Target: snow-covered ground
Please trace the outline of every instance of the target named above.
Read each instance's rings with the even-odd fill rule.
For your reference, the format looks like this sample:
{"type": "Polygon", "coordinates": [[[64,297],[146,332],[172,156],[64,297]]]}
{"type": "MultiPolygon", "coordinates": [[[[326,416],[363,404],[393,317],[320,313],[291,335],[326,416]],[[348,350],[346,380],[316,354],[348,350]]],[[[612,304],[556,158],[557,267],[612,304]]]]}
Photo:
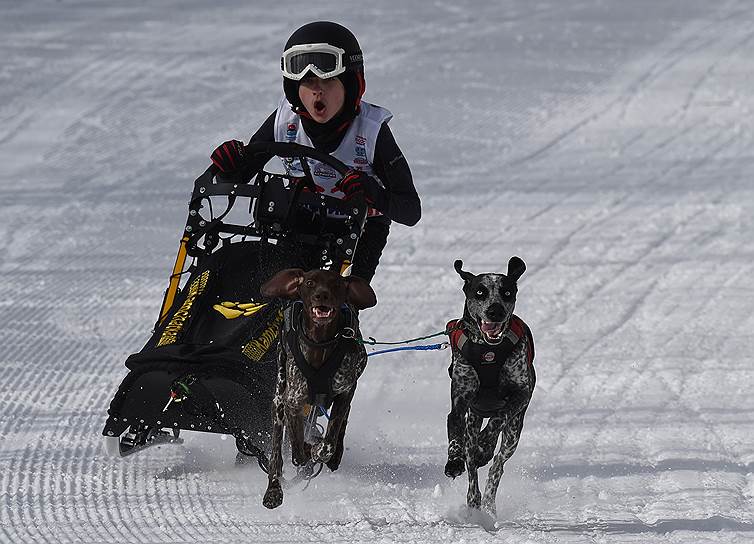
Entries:
{"type": "Polygon", "coordinates": [[[0,1],[0,431],[0,542],[567,542],[754,542],[754,189],[754,6],[750,1],[536,0],[333,3],[163,1],[103,2],[73,0],[17,2],[0,1]],[[452,260],[462,258],[471,272],[502,271],[511,254],[523,256],[529,267],[520,284],[518,312],[532,327],[537,345],[538,382],[519,448],[502,479],[496,520],[465,512],[465,477],[451,482],[442,475],[449,390],[446,352],[386,355],[372,359],[356,394],[342,470],[323,474],[305,491],[289,491],[281,508],[268,512],[260,503],[266,480],[258,469],[234,467],[234,443],[212,435],[186,433],[185,445],[155,448],[123,461],[103,456],[101,432],[110,398],[126,371],[122,361],[145,342],[157,314],[185,216],[186,199],[213,146],[230,137],[247,139],[276,104],[280,92],[279,53],[291,30],[315,19],[337,19],[354,29],[366,53],[367,98],[396,112],[391,126],[411,164],[424,206],[423,221],[412,229],[395,225],[375,283],[381,304],[363,315],[364,334],[389,340],[435,332],[461,313],[463,301],[452,260]]]}

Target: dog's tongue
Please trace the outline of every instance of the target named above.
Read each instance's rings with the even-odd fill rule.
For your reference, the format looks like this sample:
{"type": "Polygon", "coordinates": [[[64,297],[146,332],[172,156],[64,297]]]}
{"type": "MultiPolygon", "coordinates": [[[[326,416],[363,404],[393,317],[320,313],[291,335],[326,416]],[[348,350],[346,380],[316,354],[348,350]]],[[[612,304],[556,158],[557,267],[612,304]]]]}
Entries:
{"type": "Polygon", "coordinates": [[[498,337],[502,330],[504,322],[497,322],[481,321],[480,328],[482,333],[489,337],[494,338],[498,337]]]}
{"type": "Polygon", "coordinates": [[[325,319],[331,317],[335,309],[322,306],[312,307],[312,313],[315,318],[325,319]]]}

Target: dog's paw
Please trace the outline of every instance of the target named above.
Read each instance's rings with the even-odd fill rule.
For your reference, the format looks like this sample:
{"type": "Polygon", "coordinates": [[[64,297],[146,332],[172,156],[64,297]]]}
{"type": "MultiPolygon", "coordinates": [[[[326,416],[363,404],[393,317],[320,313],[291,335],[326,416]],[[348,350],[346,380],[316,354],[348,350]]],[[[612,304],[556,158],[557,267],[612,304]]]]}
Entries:
{"type": "Polygon", "coordinates": [[[325,465],[332,471],[336,471],[339,467],[344,453],[344,449],[343,445],[342,440],[338,443],[333,455],[330,459],[325,465]]]}
{"type": "Polygon", "coordinates": [[[276,481],[269,484],[264,496],[262,502],[265,507],[269,509],[273,509],[281,505],[283,500],[283,492],[279,482],[276,481]]]}
{"type": "Polygon", "coordinates": [[[341,455],[336,455],[338,454],[333,455],[330,460],[326,462],[326,466],[332,471],[336,471],[338,469],[342,459],[342,453],[341,451],[341,455]]]}
{"type": "Polygon", "coordinates": [[[444,472],[447,477],[454,478],[461,475],[465,470],[465,463],[463,458],[457,457],[459,458],[449,458],[445,466],[444,472]]]}
{"type": "Polygon", "coordinates": [[[324,441],[312,447],[311,453],[311,457],[313,461],[317,462],[326,463],[332,458],[334,451],[334,446],[327,442],[324,441]]]}
{"type": "Polygon", "coordinates": [[[292,464],[297,467],[306,465],[310,459],[303,450],[299,451],[298,452],[294,450],[291,457],[292,464]]]}

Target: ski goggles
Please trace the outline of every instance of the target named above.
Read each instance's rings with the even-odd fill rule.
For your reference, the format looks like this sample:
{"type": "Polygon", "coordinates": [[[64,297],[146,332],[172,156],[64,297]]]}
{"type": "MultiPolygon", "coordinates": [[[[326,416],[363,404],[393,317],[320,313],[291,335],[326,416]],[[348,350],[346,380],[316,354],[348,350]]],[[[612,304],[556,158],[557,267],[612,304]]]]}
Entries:
{"type": "Polygon", "coordinates": [[[345,54],[344,50],[326,43],[295,45],[284,51],[281,61],[281,66],[283,74],[286,78],[297,81],[301,80],[309,71],[321,79],[333,78],[346,70],[344,59],[345,54]]]}

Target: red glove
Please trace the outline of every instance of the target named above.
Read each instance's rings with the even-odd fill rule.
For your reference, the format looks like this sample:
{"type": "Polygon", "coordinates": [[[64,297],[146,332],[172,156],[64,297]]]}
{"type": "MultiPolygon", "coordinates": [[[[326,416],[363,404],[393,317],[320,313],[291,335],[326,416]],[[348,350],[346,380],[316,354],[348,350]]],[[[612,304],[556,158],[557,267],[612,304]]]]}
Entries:
{"type": "Polygon", "coordinates": [[[345,194],[343,200],[347,201],[359,195],[363,196],[364,200],[372,207],[375,202],[375,196],[379,190],[379,186],[376,180],[364,172],[356,170],[349,170],[346,174],[336,185],[331,191],[332,192],[339,190],[345,194]]]}
{"type": "Polygon", "coordinates": [[[243,143],[237,140],[230,140],[225,142],[215,149],[211,155],[211,160],[221,172],[225,173],[237,171],[243,166],[244,160],[244,153],[245,149],[243,143]]]}

